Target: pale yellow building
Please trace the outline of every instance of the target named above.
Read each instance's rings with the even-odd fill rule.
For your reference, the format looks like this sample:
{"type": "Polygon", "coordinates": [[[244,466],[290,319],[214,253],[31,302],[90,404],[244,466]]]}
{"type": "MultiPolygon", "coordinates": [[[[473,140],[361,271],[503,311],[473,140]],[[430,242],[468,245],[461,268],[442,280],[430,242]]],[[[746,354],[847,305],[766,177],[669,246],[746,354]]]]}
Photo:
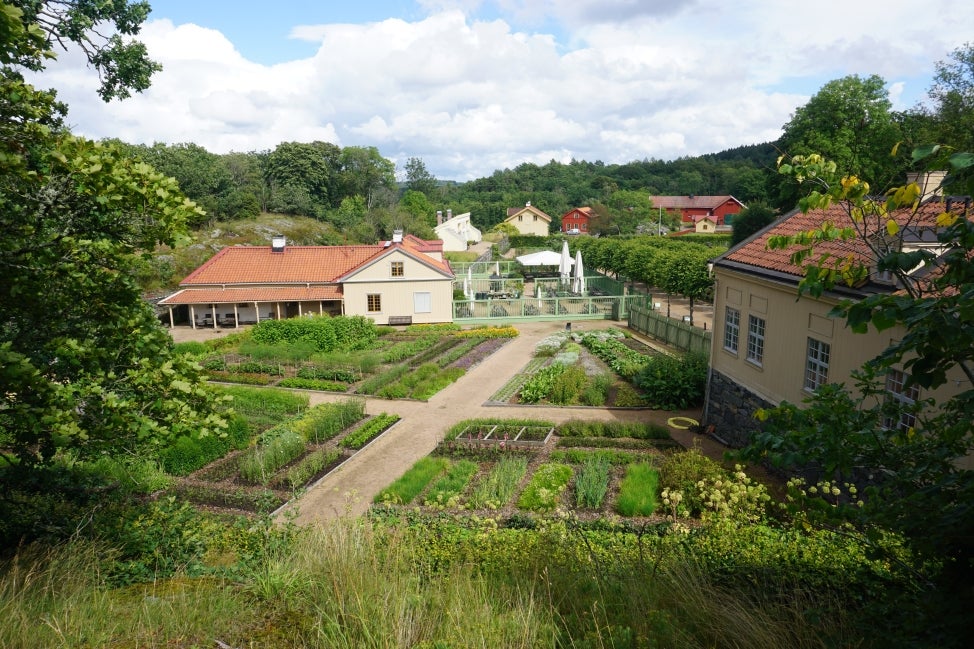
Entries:
{"type": "MultiPolygon", "coordinates": [[[[818,251],[841,257],[848,255],[874,269],[868,279],[851,288],[841,284],[820,298],[798,297],[798,284],[803,276],[801,268],[790,261],[794,249],[770,250],[767,246],[769,237],[808,231],[830,221],[842,228],[848,220],[841,208],[833,206],[829,211],[788,214],[714,260],[715,287],[714,332],[704,421],[732,446],[743,446],[758,426],[753,413],[758,409],[777,405],[784,401],[800,405],[820,384],[841,382],[852,389],[851,372],[877,356],[906,332],[900,328],[856,334],[840,319],[829,317],[830,310],[842,299],[860,299],[872,293],[890,293],[900,290],[891,277],[876,271],[861,240],[839,241],[821,245],[818,251]]],[[[934,393],[903,385],[907,377],[901,369],[894,369],[886,374],[886,398],[913,401],[933,397],[940,402],[971,387],[959,371],[934,393]]],[[[944,204],[926,204],[908,226],[902,248],[936,246],[935,217],[944,211],[944,204]]],[[[912,422],[890,422],[900,427],[912,422]]]]}
{"type": "Polygon", "coordinates": [[[508,208],[507,213],[507,217],[504,222],[510,224],[516,228],[520,234],[527,235],[548,236],[552,217],[536,207],[527,202],[525,206],[520,208],[508,208]]]}
{"type": "Polygon", "coordinates": [[[184,279],[177,292],[160,301],[160,305],[169,307],[169,325],[185,322],[194,327],[240,326],[271,318],[277,319],[319,314],[368,316],[378,324],[436,323],[452,321],[452,289],[454,274],[442,255],[442,241],[423,241],[415,236],[396,233],[392,241],[371,245],[345,246],[287,246],[282,237],[276,237],[271,246],[234,246],[225,248],[184,279]]]}

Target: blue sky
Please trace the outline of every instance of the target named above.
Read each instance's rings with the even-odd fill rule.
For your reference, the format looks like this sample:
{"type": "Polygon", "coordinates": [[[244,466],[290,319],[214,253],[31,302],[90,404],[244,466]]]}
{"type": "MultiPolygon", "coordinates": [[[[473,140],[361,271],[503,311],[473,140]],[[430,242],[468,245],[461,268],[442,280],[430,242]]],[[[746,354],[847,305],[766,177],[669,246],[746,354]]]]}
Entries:
{"type": "Polygon", "coordinates": [[[214,152],[265,150],[283,141],[329,141],[341,146],[374,146],[401,168],[409,157],[421,157],[431,172],[441,179],[468,180],[527,162],[585,160],[615,163],[703,154],[776,139],[790,116],[828,81],[852,74],[883,76],[896,109],[906,108],[925,97],[935,64],[969,39],[944,25],[974,25],[974,2],[928,0],[919,12],[912,4],[873,0],[822,0],[812,3],[761,0],[361,0],[357,2],[233,2],[221,0],[157,0],[140,38],[164,68],[144,95],[105,105],[96,96],[97,79],[76,54],[62,55],[43,76],[70,106],[69,120],[76,132],[92,137],[118,137],[129,142],[194,142],[214,152]]]}

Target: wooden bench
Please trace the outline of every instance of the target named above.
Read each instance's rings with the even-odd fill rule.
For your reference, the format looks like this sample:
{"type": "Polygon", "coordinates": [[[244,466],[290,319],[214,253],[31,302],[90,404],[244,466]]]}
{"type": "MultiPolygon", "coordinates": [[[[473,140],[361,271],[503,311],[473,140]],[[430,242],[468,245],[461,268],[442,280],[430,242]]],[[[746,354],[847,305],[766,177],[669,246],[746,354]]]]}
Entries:
{"type": "Polygon", "coordinates": [[[388,325],[392,326],[399,325],[412,325],[412,316],[390,316],[388,319],[388,325]]]}

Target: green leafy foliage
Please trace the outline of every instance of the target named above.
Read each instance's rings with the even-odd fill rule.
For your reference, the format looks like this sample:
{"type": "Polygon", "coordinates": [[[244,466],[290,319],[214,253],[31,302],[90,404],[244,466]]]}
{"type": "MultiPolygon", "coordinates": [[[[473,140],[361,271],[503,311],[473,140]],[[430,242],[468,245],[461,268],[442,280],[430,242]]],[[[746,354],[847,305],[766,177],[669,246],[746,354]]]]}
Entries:
{"type": "Polygon", "coordinates": [[[593,334],[584,334],[581,340],[583,345],[590,351],[606,363],[620,376],[627,379],[631,379],[648,363],[650,358],[628,347],[616,338],[593,334]]]}
{"type": "Polygon", "coordinates": [[[340,446],[351,449],[360,449],[378,436],[394,424],[400,419],[398,415],[391,415],[386,413],[382,413],[371,418],[361,426],[343,438],[340,443],[340,446]]]}
{"type": "Polygon", "coordinates": [[[540,369],[524,382],[519,392],[520,400],[525,403],[536,403],[549,398],[559,377],[567,371],[568,367],[564,365],[554,364],[540,369]]]}
{"type": "Polygon", "coordinates": [[[469,497],[469,505],[474,508],[497,509],[509,502],[512,498],[518,485],[525,475],[527,470],[527,459],[523,457],[503,457],[496,464],[490,472],[474,485],[469,497]]]}
{"type": "Polygon", "coordinates": [[[657,355],[649,358],[648,362],[634,378],[635,385],[643,391],[648,401],[656,408],[673,410],[690,408],[702,403],[706,385],[708,365],[707,355],[700,353],[688,353],[681,356],[657,355]]]}
{"type": "Polygon", "coordinates": [[[459,498],[477,471],[480,466],[475,462],[466,459],[451,462],[445,475],[435,482],[430,488],[424,499],[424,506],[457,506],[459,498]]]}
{"type": "Polygon", "coordinates": [[[327,352],[338,349],[347,350],[366,349],[374,343],[377,337],[374,321],[363,316],[342,316],[330,317],[325,315],[277,320],[266,320],[254,326],[250,333],[253,340],[259,343],[278,344],[284,342],[293,344],[299,342],[311,343],[317,352],[327,352]]]}
{"type": "Polygon", "coordinates": [[[239,471],[241,478],[251,483],[258,484],[267,484],[275,472],[295,459],[305,451],[307,442],[300,434],[286,429],[269,436],[265,433],[260,444],[240,458],[239,471]]]}

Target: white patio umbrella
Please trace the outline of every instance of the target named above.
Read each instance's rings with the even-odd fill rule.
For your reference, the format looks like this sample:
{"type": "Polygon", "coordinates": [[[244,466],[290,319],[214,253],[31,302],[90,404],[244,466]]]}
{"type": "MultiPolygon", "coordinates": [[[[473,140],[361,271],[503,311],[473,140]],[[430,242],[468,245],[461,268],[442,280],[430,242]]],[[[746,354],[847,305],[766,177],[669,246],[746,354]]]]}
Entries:
{"type": "Polygon", "coordinates": [[[470,281],[468,278],[464,278],[463,289],[464,294],[467,299],[471,299],[470,281]]]}
{"type": "Polygon", "coordinates": [[[572,263],[569,250],[568,242],[564,240],[559,267],[559,272],[562,283],[568,283],[571,271],[572,263]]]}
{"type": "Polygon", "coordinates": [[[576,253],[574,268],[573,292],[580,294],[584,294],[586,289],[585,282],[582,258],[580,248],[576,253]]]}
{"type": "Polygon", "coordinates": [[[467,294],[467,299],[472,299],[473,291],[472,265],[468,267],[467,278],[465,286],[467,286],[469,291],[467,294]]]}
{"type": "Polygon", "coordinates": [[[499,261],[495,261],[495,275],[500,276],[499,261]]]}

